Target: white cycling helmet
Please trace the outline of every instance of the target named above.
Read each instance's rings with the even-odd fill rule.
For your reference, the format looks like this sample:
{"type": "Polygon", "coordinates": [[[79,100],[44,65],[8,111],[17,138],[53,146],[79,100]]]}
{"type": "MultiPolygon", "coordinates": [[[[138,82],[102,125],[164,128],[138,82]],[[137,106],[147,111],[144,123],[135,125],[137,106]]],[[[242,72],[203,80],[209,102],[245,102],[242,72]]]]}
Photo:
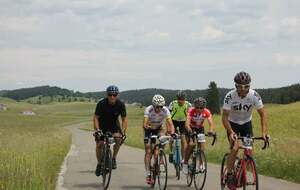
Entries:
{"type": "Polygon", "coordinates": [[[164,106],[165,105],[165,101],[164,97],[158,94],[156,95],[154,95],[152,101],[152,105],[155,106],[164,106]]]}

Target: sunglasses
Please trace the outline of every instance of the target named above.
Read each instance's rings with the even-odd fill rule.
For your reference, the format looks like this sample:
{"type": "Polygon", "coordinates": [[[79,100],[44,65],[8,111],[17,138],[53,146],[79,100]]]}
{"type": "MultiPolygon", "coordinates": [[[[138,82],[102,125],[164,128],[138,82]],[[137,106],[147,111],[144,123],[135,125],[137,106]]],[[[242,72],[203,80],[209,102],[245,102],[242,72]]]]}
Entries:
{"type": "Polygon", "coordinates": [[[163,108],[163,106],[154,106],[154,108],[159,109],[163,108]]]}
{"type": "Polygon", "coordinates": [[[235,84],[235,87],[238,89],[249,89],[250,87],[250,85],[248,84],[245,85],[241,84],[235,84]]]}
{"type": "Polygon", "coordinates": [[[119,94],[113,93],[112,94],[108,94],[106,95],[115,97],[119,94]]]}
{"type": "Polygon", "coordinates": [[[197,109],[204,109],[204,107],[194,107],[197,109]]]}

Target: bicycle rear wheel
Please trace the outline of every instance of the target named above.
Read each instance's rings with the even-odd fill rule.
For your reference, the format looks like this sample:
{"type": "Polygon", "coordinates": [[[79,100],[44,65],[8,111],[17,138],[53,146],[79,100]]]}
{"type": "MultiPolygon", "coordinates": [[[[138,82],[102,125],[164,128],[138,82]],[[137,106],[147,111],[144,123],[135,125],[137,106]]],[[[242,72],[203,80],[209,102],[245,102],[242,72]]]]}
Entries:
{"type": "Polygon", "coordinates": [[[194,183],[196,190],[202,190],[206,181],[207,169],[207,164],[205,154],[204,152],[200,150],[201,151],[197,151],[194,159],[195,159],[194,179],[194,183]]]}
{"type": "Polygon", "coordinates": [[[167,162],[165,154],[162,150],[159,151],[158,160],[158,181],[159,189],[161,190],[165,190],[167,186],[167,179],[168,175],[167,166],[167,162]]]}
{"type": "Polygon", "coordinates": [[[104,148],[102,159],[103,165],[105,167],[102,167],[102,184],[104,189],[106,190],[109,186],[110,181],[111,177],[112,167],[112,153],[109,147],[109,146],[106,145],[104,148]]]}
{"type": "Polygon", "coordinates": [[[226,153],[223,157],[221,165],[220,178],[221,190],[225,190],[226,188],[226,179],[227,167],[226,162],[228,158],[228,155],[230,154],[226,153]]]}
{"type": "Polygon", "coordinates": [[[248,156],[247,158],[245,167],[246,167],[244,171],[247,173],[243,176],[247,178],[243,180],[244,184],[243,185],[243,190],[258,190],[259,188],[258,178],[258,174],[256,169],[256,165],[254,159],[252,157],[248,156]]]}

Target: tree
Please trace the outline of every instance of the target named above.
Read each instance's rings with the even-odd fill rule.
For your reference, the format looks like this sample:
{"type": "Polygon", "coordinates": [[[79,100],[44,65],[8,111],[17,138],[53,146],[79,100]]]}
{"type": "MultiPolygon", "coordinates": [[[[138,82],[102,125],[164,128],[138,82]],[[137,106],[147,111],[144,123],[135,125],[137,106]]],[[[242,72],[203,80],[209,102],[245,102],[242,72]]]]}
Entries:
{"type": "Polygon", "coordinates": [[[207,106],[212,113],[215,114],[220,114],[220,108],[219,97],[219,93],[216,83],[213,81],[211,81],[208,87],[209,87],[207,91],[207,98],[206,96],[207,102],[207,106]]]}

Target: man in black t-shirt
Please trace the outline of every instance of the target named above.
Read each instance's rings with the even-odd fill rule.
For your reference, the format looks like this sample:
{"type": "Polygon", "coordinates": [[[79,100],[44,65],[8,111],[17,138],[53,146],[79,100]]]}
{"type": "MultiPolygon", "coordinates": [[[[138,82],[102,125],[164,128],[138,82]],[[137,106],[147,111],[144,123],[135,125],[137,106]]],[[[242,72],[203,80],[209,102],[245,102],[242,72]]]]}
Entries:
{"type": "MultiPolygon", "coordinates": [[[[125,136],[127,127],[127,118],[125,104],[118,99],[119,91],[118,87],[112,85],[106,88],[107,97],[100,100],[97,105],[95,110],[94,119],[94,129],[97,131],[101,129],[103,133],[107,132],[111,132],[113,135],[113,137],[120,137],[125,136]],[[121,116],[122,125],[120,126],[119,118],[120,114],[121,116]]],[[[101,168],[100,164],[101,156],[101,152],[103,145],[103,140],[99,140],[101,141],[96,141],[96,155],[98,162],[95,174],[98,176],[101,174],[101,168]]],[[[121,138],[115,138],[115,144],[113,150],[112,168],[116,170],[116,159],[120,146],[121,142],[121,138]]]]}

